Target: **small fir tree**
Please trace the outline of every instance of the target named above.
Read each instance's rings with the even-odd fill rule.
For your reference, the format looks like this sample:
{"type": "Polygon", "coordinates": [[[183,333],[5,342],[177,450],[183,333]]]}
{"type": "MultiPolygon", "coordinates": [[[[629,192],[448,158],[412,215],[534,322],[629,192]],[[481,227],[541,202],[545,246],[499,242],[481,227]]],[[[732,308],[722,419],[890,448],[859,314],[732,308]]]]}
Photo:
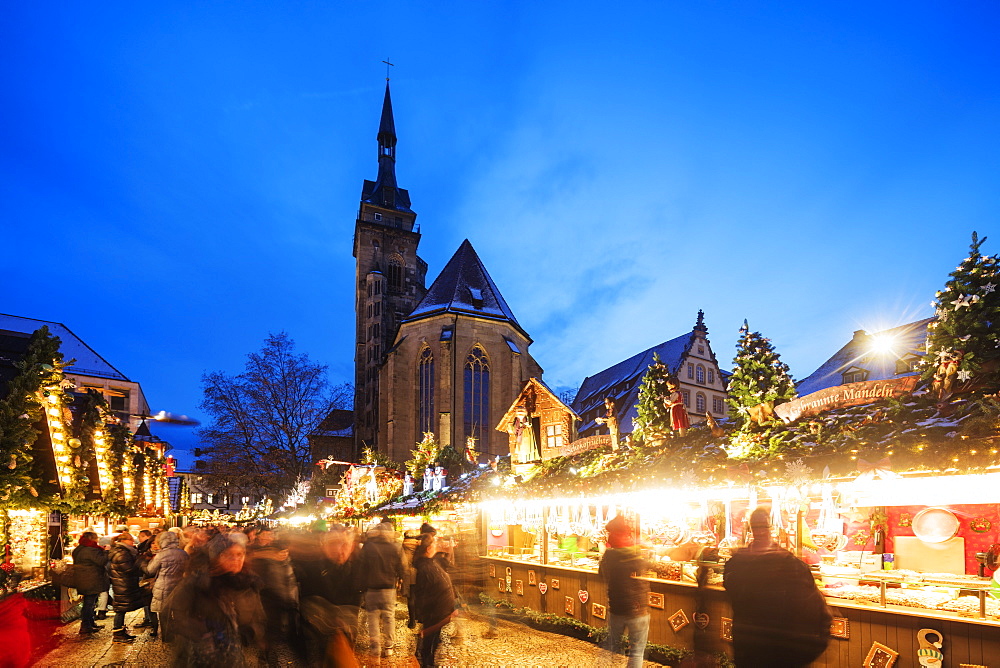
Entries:
{"type": "Polygon", "coordinates": [[[791,400],[797,396],[793,380],[789,373],[789,367],[781,361],[769,339],[765,338],[758,332],[750,332],[746,319],[740,330],[740,337],[737,344],[737,353],[734,359],[734,370],[727,386],[730,415],[741,424],[746,422],[748,409],[766,402],[772,402],[776,405],[791,400]]]}
{"type": "Polygon", "coordinates": [[[433,432],[425,432],[422,441],[418,442],[415,447],[411,452],[412,458],[405,463],[406,468],[415,479],[419,479],[424,473],[425,468],[434,466],[435,461],[438,459],[441,449],[437,441],[433,432]]]}
{"type": "Polygon", "coordinates": [[[930,324],[928,329],[927,352],[923,362],[923,379],[932,381],[932,390],[944,397],[957,390],[977,388],[989,391],[1000,387],[1000,290],[1000,257],[981,255],[980,247],[986,240],[973,232],[969,255],[952,273],[943,290],[936,293],[936,300],[931,304],[936,308],[937,321],[930,324]]]}
{"type": "Polygon", "coordinates": [[[670,413],[664,404],[664,398],[667,393],[667,382],[670,378],[669,369],[654,352],[653,362],[649,367],[641,382],[638,396],[637,415],[633,423],[633,435],[648,443],[665,437],[671,432],[670,421],[670,413]]]}

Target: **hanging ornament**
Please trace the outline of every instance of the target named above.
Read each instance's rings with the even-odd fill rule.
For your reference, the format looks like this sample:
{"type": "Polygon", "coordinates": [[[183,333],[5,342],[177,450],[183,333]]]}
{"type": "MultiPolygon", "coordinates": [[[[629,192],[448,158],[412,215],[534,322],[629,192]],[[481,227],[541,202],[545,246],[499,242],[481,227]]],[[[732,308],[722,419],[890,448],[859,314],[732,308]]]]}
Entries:
{"type": "Polygon", "coordinates": [[[29,489],[29,493],[34,497],[38,497],[39,495],[36,489],[32,486],[30,486],[29,489]]]}
{"type": "Polygon", "coordinates": [[[8,468],[12,470],[16,468],[17,464],[17,462],[16,457],[12,455],[8,464],[8,468]]]}
{"type": "Polygon", "coordinates": [[[75,455],[74,458],[74,466],[78,468],[81,466],[81,459],[79,455],[75,455]]]}

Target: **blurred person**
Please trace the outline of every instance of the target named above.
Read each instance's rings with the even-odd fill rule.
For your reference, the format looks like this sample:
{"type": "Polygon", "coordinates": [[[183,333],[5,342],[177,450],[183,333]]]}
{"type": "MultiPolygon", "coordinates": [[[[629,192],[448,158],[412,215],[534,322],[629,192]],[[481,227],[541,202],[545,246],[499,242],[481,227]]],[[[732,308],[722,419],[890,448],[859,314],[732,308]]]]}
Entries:
{"type": "Polygon", "coordinates": [[[323,564],[320,572],[319,589],[313,592],[303,592],[301,607],[310,637],[309,646],[317,651],[322,657],[309,656],[308,665],[321,665],[327,668],[338,668],[358,665],[353,650],[354,643],[357,635],[362,592],[358,570],[358,552],[355,548],[354,531],[335,524],[330,530],[323,543],[323,564]]]}
{"type": "Polygon", "coordinates": [[[437,539],[434,533],[425,533],[420,536],[420,541],[415,551],[414,562],[416,577],[412,592],[414,597],[414,608],[417,620],[422,626],[418,643],[417,656],[421,667],[436,666],[435,655],[439,646],[442,629],[455,614],[455,598],[453,585],[447,573],[435,557],[438,552],[437,539]]]}
{"type": "Polygon", "coordinates": [[[206,529],[198,526],[190,525],[182,529],[184,539],[183,544],[183,548],[191,558],[206,545],[209,539],[206,529]]]}
{"type": "Polygon", "coordinates": [[[774,668],[797,668],[807,666],[824,652],[828,642],[832,615],[816,585],[809,567],[791,553],[777,546],[772,540],[769,509],[760,506],[751,513],[749,523],[753,539],[748,547],[738,551],[725,563],[724,586],[729,596],[733,612],[733,644],[735,665],[739,668],[766,666],[774,668]]]}
{"type": "Polygon", "coordinates": [[[394,653],[396,586],[404,577],[401,545],[396,542],[391,523],[384,520],[366,533],[366,539],[359,556],[359,568],[364,584],[364,606],[367,612],[371,655],[385,657],[390,656],[394,653]]]}
{"type": "Polygon", "coordinates": [[[113,628],[113,643],[133,643],[136,637],[129,634],[125,622],[125,613],[144,607],[148,602],[149,593],[139,586],[141,571],[134,537],[126,532],[117,536],[113,542],[109,556],[109,567],[111,584],[114,595],[113,607],[115,612],[113,628]]]}
{"type": "Polygon", "coordinates": [[[265,615],[260,601],[258,580],[245,566],[245,537],[241,534],[220,534],[212,539],[189,560],[185,574],[165,602],[159,615],[165,639],[171,639],[176,651],[172,665],[209,668],[254,666],[260,664],[260,651],[264,644],[265,615]]]}
{"type": "Polygon", "coordinates": [[[107,572],[108,553],[98,545],[96,532],[86,531],[81,534],[78,546],[73,550],[72,555],[76,576],[77,592],[83,597],[80,630],[80,634],[88,634],[95,633],[104,627],[95,622],[95,608],[99,596],[102,592],[107,593],[110,585],[110,579],[107,572]]]}
{"type": "Polygon", "coordinates": [[[607,582],[608,598],[608,635],[605,641],[605,649],[613,653],[627,629],[629,647],[627,668],[641,668],[648,636],[649,626],[648,597],[649,583],[634,576],[647,572],[648,568],[635,543],[634,531],[620,514],[607,523],[606,528],[608,535],[607,547],[599,565],[599,574],[607,582]]]}
{"type": "Polygon", "coordinates": [[[416,614],[414,608],[414,598],[412,592],[412,588],[415,582],[416,572],[413,563],[416,550],[420,543],[421,534],[407,531],[404,535],[402,543],[402,557],[404,573],[401,586],[401,593],[406,598],[408,618],[407,627],[411,629],[415,628],[416,622],[416,614]]]}
{"type": "Polygon", "coordinates": [[[258,531],[250,545],[252,549],[256,549],[269,546],[274,541],[275,537],[274,532],[271,528],[263,527],[258,531]]]}
{"type": "Polygon", "coordinates": [[[270,646],[287,638],[294,638],[297,633],[297,625],[299,602],[299,589],[289,556],[288,544],[282,540],[277,540],[268,546],[253,552],[250,566],[259,579],[261,601],[267,620],[267,633],[270,646]]]}
{"type": "MultiPolygon", "coordinates": [[[[98,595],[96,612],[95,617],[96,620],[103,620],[107,618],[107,612],[111,598],[110,595],[110,579],[108,589],[102,592],[98,595]]],[[[98,546],[107,551],[110,552],[112,540],[111,536],[98,536],[98,546]]]]}
{"type": "Polygon", "coordinates": [[[152,532],[148,530],[141,530],[138,534],[138,543],[136,547],[138,554],[143,554],[151,549],[152,545],[152,532]]]}
{"type": "Polygon", "coordinates": [[[164,532],[157,536],[155,543],[157,552],[154,557],[144,568],[147,575],[155,579],[152,588],[150,637],[158,637],[158,614],[162,611],[164,602],[182,578],[189,556],[179,545],[180,539],[178,533],[164,532]]]}

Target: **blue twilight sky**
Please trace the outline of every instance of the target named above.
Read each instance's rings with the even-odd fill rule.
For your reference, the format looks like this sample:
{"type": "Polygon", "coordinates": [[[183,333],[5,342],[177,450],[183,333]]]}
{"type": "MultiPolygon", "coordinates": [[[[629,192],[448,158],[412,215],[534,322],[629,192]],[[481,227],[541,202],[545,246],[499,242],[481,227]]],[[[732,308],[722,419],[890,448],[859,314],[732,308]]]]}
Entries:
{"type": "MultiPolygon", "coordinates": [[[[270,332],[286,331],[311,357],[329,365],[333,382],[352,381],[353,305],[352,233],[363,178],[376,177],[376,135],[387,57],[392,60],[399,183],[410,191],[431,281],[465,237],[471,240],[523,327],[550,386],[576,387],[585,376],[689,329],[702,307],[719,360],[729,367],[742,319],[771,338],[797,379],[806,376],[861,328],[872,330],[928,316],[931,298],[966,252],[972,229],[991,236],[985,251],[1000,252],[1000,5],[983,2],[385,2],[8,3],[0,29],[0,312],[62,322],[144,388],[152,408],[199,416],[200,376],[209,370],[236,372],[270,332]]],[[[191,430],[162,427],[159,433],[181,447],[193,447],[191,430]]]]}

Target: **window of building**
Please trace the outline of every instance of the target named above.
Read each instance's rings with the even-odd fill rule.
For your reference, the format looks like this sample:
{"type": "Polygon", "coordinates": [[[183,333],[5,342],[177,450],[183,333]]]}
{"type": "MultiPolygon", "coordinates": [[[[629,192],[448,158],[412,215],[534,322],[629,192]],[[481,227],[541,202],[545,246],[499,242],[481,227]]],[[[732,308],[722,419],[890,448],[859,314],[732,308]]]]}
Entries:
{"type": "Polygon", "coordinates": [[[708,370],[708,384],[714,384],[715,380],[715,373],[714,369],[710,368],[708,370]]]}
{"type": "Polygon", "coordinates": [[[682,390],[683,397],[684,399],[684,403],[685,407],[690,408],[690,391],[688,390],[682,390]]]}
{"type": "Polygon", "coordinates": [[[698,349],[698,354],[704,355],[705,354],[705,350],[704,346],[698,346],[697,351],[698,349]]]}
{"type": "Polygon", "coordinates": [[[699,384],[704,384],[705,380],[705,367],[699,364],[696,368],[696,382],[699,384]]]}
{"type": "Polygon", "coordinates": [[[249,496],[243,496],[242,495],[241,500],[242,505],[249,505],[251,501],[251,497],[249,496]]]}
{"type": "Polygon", "coordinates": [[[489,413],[490,387],[490,372],[489,361],[483,348],[477,344],[467,357],[464,370],[464,427],[465,437],[475,437],[480,452],[491,454],[489,447],[489,437],[492,426],[489,413]]]}
{"type": "Polygon", "coordinates": [[[853,367],[842,374],[842,383],[845,384],[857,382],[862,382],[866,380],[868,375],[868,370],[860,369],[853,367]]]}
{"type": "Polygon", "coordinates": [[[388,267],[388,280],[390,292],[401,292],[403,285],[403,267],[401,259],[396,255],[389,260],[388,267]]]}
{"type": "Polygon", "coordinates": [[[107,391],[109,406],[112,411],[119,412],[128,411],[129,391],[124,389],[111,389],[107,391]]]}
{"type": "Polygon", "coordinates": [[[193,504],[199,504],[203,503],[203,494],[200,492],[192,492],[190,495],[190,502],[193,504]]]}
{"type": "Polygon", "coordinates": [[[546,446],[549,448],[557,448],[563,446],[562,426],[560,423],[546,426],[546,446]]]}
{"type": "Polygon", "coordinates": [[[908,354],[897,360],[895,364],[895,374],[901,374],[910,373],[916,371],[921,358],[920,356],[912,354],[908,354]]]}
{"type": "Polygon", "coordinates": [[[698,413],[705,413],[706,409],[706,397],[704,393],[698,392],[696,395],[695,411],[698,413]]]}
{"type": "Polygon", "coordinates": [[[713,396],[713,412],[717,414],[724,414],[724,401],[722,397],[713,396]]]}
{"type": "Polygon", "coordinates": [[[434,431],[434,359],[430,347],[425,347],[421,352],[418,365],[418,400],[419,426],[420,434],[434,431]]]}
{"type": "MultiPolygon", "coordinates": [[[[381,221],[382,219],[382,214],[380,213],[374,213],[374,220],[377,221],[381,221]]],[[[374,242],[376,246],[377,246],[377,242],[374,242]]]]}
{"type": "Polygon", "coordinates": [[[207,496],[207,503],[210,504],[215,504],[217,499],[217,495],[215,494],[209,493],[207,496]]]}
{"type": "Polygon", "coordinates": [[[688,364],[687,365],[687,375],[688,379],[692,379],[694,376],[694,365],[690,363],[688,364]]]}

